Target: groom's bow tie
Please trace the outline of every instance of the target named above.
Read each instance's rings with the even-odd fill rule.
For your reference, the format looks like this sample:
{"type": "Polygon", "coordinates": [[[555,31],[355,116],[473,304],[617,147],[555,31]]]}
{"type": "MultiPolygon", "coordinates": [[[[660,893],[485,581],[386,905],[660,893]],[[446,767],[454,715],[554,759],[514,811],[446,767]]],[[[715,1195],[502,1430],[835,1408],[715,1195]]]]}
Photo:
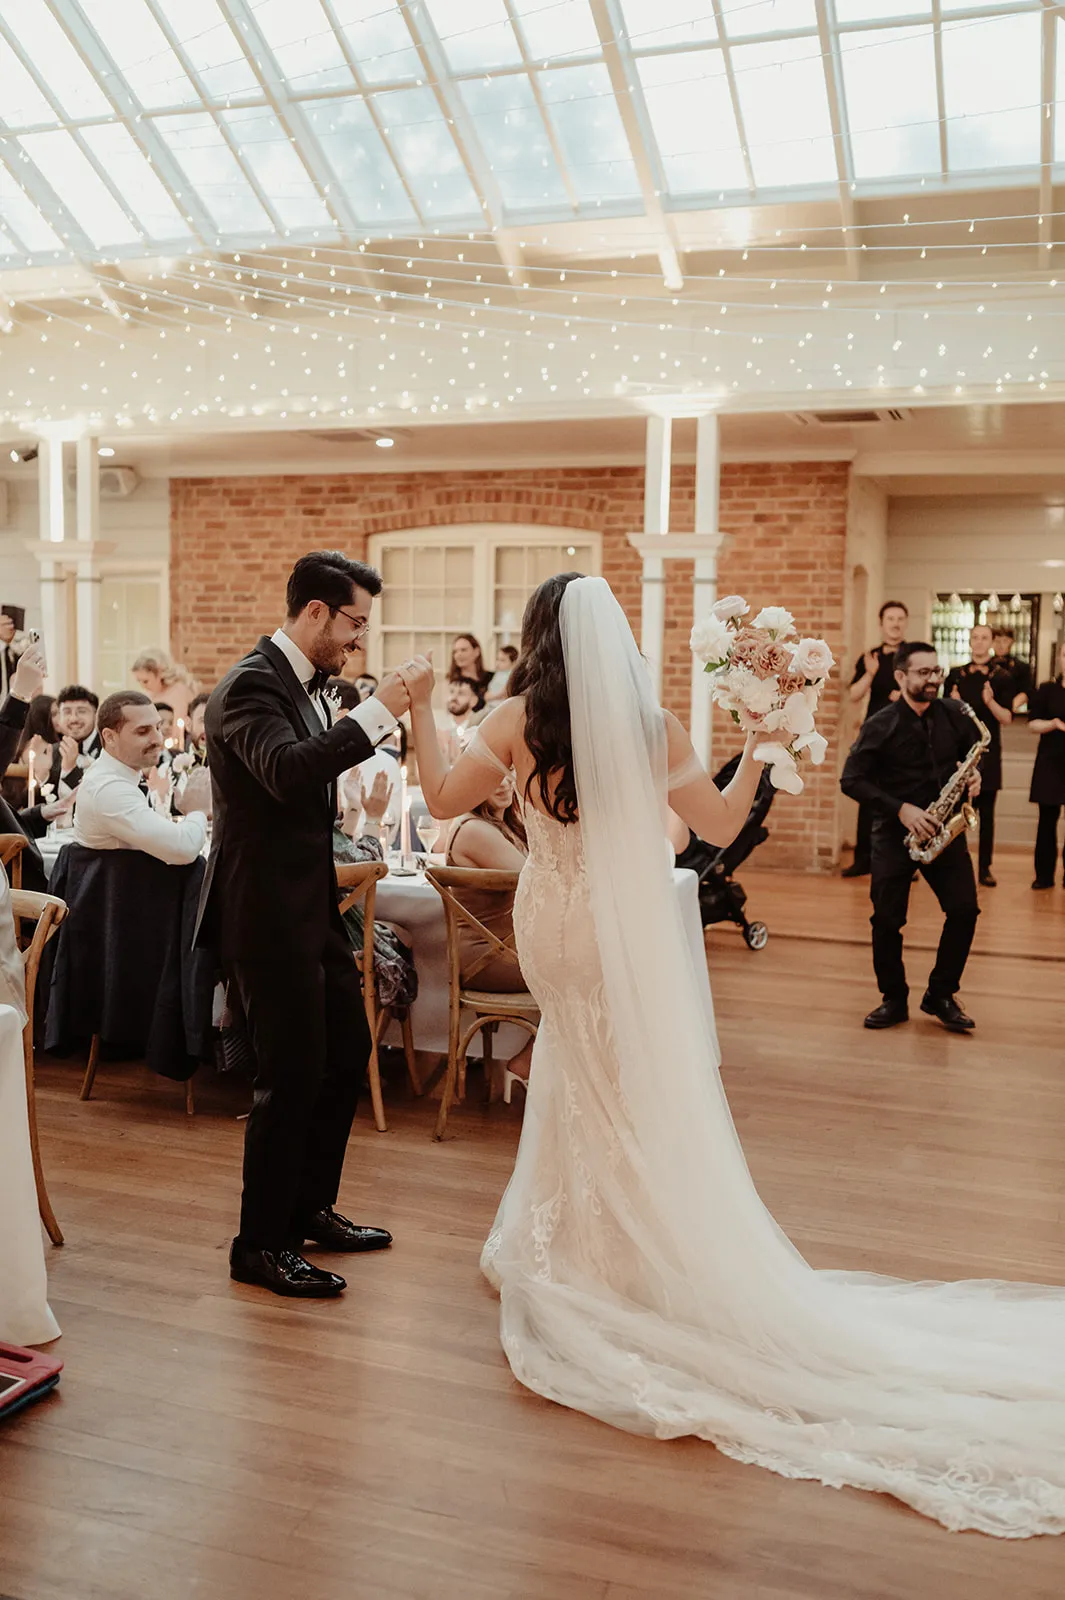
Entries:
{"type": "Polygon", "coordinates": [[[307,691],[311,697],[322,693],[324,690],[330,678],[330,674],[318,668],[307,685],[307,691]]]}

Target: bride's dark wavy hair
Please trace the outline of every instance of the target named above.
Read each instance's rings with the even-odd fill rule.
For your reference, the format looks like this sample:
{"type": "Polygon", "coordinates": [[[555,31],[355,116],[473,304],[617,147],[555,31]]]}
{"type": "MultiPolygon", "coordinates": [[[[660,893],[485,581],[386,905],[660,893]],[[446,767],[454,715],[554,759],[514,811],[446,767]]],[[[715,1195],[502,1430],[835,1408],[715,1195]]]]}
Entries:
{"type": "Polygon", "coordinates": [[[535,780],[542,803],[555,819],[565,824],[578,821],[577,797],[573,761],[569,700],[559,616],[561,602],[567,586],[584,574],[574,572],[557,574],[543,582],[530,597],[523,616],[520,654],[509,681],[509,695],[524,697],[525,713],[524,737],[535,764],[525,788],[526,800],[535,780]]]}

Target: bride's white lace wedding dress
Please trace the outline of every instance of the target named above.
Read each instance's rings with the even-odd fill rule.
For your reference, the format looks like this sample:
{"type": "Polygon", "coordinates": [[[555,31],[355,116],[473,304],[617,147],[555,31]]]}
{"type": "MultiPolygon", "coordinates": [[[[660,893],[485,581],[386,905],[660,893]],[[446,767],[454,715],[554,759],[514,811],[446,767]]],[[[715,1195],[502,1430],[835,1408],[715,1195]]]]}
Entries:
{"type": "Polygon", "coordinates": [[[517,1164],[483,1255],[483,1270],[500,1291],[502,1343],[516,1378],[539,1394],[625,1429],[665,1438],[697,1434],[733,1457],[790,1476],[890,1493],[946,1526],[1013,1538],[1065,1531],[1065,1290],[1002,1282],[916,1283],[810,1268],[775,1224],[753,1187],[721,1086],[708,982],[691,963],[661,842],[663,725],[627,624],[604,582],[590,578],[568,586],[562,613],[581,822],[567,826],[528,808],[529,861],[521,877],[514,918],[523,972],[542,1013],[517,1164]]]}

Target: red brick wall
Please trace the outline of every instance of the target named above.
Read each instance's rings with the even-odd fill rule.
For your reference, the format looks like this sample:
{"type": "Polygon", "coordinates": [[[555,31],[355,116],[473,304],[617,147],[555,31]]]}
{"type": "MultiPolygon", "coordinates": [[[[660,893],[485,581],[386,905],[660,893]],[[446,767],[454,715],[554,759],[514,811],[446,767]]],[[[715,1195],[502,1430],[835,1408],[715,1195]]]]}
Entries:
{"type": "MultiPolygon", "coordinates": [[[[643,473],[641,468],[617,467],[498,472],[466,472],[171,480],[171,596],[174,650],[198,678],[209,686],[263,632],[272,632],[282,613],[284,581],[295,559],[310,548],[336,546],[357,557],[365,554],[368,535],[414,527],[475,522],[542,524],[602,533],[603,571],[639,633],[640,563],[626,536],[642,526],[643,473]]],[[[774,601],[791,606],[806,632],[825,635],[837,656],[841,655],[848,467],[844,463],[728,464],[722,473],[721,522],[727,536],[720,563],[722,592],[743,591],[755,606],[774,601]]],[[[816,870],[829,864],[834,850],[836,771],[830,762],[808,780],[806,793],[797,800],[782,799],[773,815],[773,836],[758,861],[816,870]]],[[[686,721],[690,688],[691,564],[670,564],[663,700],[686,721]]],[[[692,529],[695,469],[681,466],[674,473],[672,524],[679,532],[692,529]]],[[[715,725],[715,762],[736,748],[730,727],[715,725]]],[[[838,714],[837,684],[827,698],[822,724],[827,732],[838,714]]]]}

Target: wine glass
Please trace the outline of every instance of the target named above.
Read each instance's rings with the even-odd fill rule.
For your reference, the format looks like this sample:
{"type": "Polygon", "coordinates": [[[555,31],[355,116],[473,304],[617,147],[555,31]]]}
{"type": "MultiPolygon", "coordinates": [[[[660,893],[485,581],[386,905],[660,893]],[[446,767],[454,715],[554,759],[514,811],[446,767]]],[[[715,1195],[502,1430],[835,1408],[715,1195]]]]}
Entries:
{"type": "Polygon", "coordinates": [[[427,855],[433,853],[441,831],[441,822],[427,811],[419,814],[415,820],[416,831],[425,849],[427,855]]]}

